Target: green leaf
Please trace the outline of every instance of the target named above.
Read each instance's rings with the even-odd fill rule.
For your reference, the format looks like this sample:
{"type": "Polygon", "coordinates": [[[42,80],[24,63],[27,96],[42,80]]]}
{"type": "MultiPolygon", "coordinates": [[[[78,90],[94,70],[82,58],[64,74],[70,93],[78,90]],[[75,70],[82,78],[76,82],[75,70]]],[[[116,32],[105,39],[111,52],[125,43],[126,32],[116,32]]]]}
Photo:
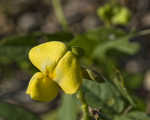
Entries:
{"type": "Polygon", "coordinates": [[[106,57],[106,55],[108,51],[108,50],[115,49],[121,52],[128,53],[126,54],[132,55],[136,53],[139,49],[139,44],[134,42],[130,42],[129,40],[132,36],[132,34],[128,34],[130,35],[121,36],[123,37],[116,37],[115,35],[113,39],[115,39],[98,45],[93,53],[93,57],[101,59],[106,57]]]}
{"type": "Polygon", "coordinates": [[[70,43],[69,45],[72,46],[77,46],[82,48],[82,50],[83,48],[86,56],[91,56],[91,54],[95,48],[95,47],[104,42],[108,40],[109,40],[109,35],[111,35],[113,33],[117,35],[117,36],[124,35],[124,31],[123,33],[120,29],[109,28],[103,27],[99,28],[96,29],[92,30],[91,30],[83,34],[78,35],[74,37],[74,38],[70,43]]]}
{"type": "Polygon", "coordinates": [[[39,33],[30,33],[32,34],[22,35],[14,35],[6,37],[5,37],[0,41],[0,45],[5,45],[20,46],[29,46],[34,45],[39,43],[38,38],[43,34],[39,33]]]}
{"type": "Polygon", "coordinates": [[[127,90],[124,84],[124,80],[123,77],[119,71],[115,69],[114,72],[115,70],[113,78],[112,79],[112,80],[114,84],[118,89],[122,95],[127,101],[128,99],[128,101],[131,105],[135,107],[135,104],[133,100],[130,95],[129,95],[127,90]]]}
{"type": "Polygon", "coordinates": [[[37,116],[30,112],[24,109],[23,108],[13,104],[10,104],[1,102],[0,105],[0,117],[1,117],[8,120],[39,120],[39,118],[37,116]]]}
{"type": "Polygon", "coordinates": [[[124,31],[120,29],[111,27],[102,27],[94,30],[91,30],[83,34],[78,35],[71,41],[69,45],[72,46],[77,46],[83,48],[84,51],[86,56],[100,59],[106,56],[106,52],[107,54],[108,50],[115,49],[119,51],[124,52],[131,55],[136,53],[139,48],[139,44],[134,42],[130,42],[129,39],[133,37],[135,35],[132,33],[127,33],[124,31]]]}
{"type": "Polygon", "coordinates": [[[59,120],[77,120],[78,106],[75,99],[74,100],[73,96],[69,95],[63,95],[62,102],[62,104],[60,108],[59,109],[59,120]]]}
{"type": "Polygon", "coordinates": [[[65,32],[61,31],[63,32],[58,32],[51,34],[53,33],[49,34],[51,33],[44,33],[38,32],[30,33],[22,35],[14,35],[6,37],[5,37],[0,41],[0,45],[5,45],[20,46],[33,46],[39,44],[40,44],[41,41],[38,40],[41,38],[46,39],[45,42],[48,41],[65,41],[63,42],[71,40],[73,37],[73,35],[72,34],[68,32],[65,32]]]}
{"type": "Polygon", "coordinates": [[[119,91],[117,91],[117,89],[110,83],[109,82],[105,83],[99,83],[95,81],[89,80],[85,80],[84,78],[83,85],[83,90],[85,97],[87,103],[91,106],[95,108],[107,109],[108,111],[112,112],[112,111],[120,113],[124,108],[124,103],[122,99],[121,98],[119,91]]]}
{"type": "Polygon", "coordinates": [[[72,40],[74,36],[73,35],[73,34],[69,32],[61,31],[62,32],[58,32],[51,34],[45,33],[45,37],[47,38],[47,41],[59,41],[68,42],[72,40]]]}
{"type": "Polygon", "coordinates": [[[28,46],[17,46],[19,47],[12,46],[0,46],[0,63],[6,63],[15,62],[19,62],[19,61],[27,59],[27,55],[29,48],[32,48],[28,46]]]}
{"type": "Polygon", "coordinates": [[[149,116],[145,113],[143,112],[135,111],[130,113],[129,113],[125,115],[120,116],[116,116],[113,120],[150,120],[150,116],[149,116]]]}
{"type": "Polygon", "coordinates": [[[98,42],[93,40],[94,39],[90,39],[85,35],[87,34],[82,34],[84,35],[78,35],[73,39],[69,45],[70,46],[77,47],[75,46],[82,48],[83,49],[86,56],[90,56],[90,54],[93,50],[95,46],[96,46],[98,42]]]}

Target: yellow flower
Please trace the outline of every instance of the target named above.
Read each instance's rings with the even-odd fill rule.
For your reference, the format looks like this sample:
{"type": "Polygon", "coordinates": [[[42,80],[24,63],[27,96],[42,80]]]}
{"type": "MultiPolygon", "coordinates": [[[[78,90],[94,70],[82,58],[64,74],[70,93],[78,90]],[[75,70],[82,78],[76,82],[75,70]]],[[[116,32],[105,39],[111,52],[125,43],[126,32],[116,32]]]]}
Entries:
{"type": "Polygon", "coordinates": [[[73,94],[77,91],[80,86],[82,77],[81,73],[81,69],[77,59],[75,55],[71,52],[73,51],[68,50],[65,44],[61,42],[55,41],[50,42],[44,43],[35,47],[30,50],[29,54],[29,58],[34,66],[38,68],[41,72],[38,72],[34,74],[29,83],[26,93],[30,95],[32,99],[40,101],[50,101],[56,97],[57,96],[59,87],[62,88],[63,91],[68,94],[73,94]]]}

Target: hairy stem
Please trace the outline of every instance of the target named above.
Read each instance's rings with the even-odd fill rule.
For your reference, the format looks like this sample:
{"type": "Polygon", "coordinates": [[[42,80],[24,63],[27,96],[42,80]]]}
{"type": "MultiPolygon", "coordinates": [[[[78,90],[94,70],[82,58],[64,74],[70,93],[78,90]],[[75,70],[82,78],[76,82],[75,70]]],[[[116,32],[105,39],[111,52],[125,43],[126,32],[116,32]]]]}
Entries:
{"type": "Polygon", "coordinates": [[[79,90],[77,94],[77,98],[78,98],[81,104],[82,116],[81,120],[90,120],[89,113],[88,106],[85,100],[82,90],[79,90]]]}

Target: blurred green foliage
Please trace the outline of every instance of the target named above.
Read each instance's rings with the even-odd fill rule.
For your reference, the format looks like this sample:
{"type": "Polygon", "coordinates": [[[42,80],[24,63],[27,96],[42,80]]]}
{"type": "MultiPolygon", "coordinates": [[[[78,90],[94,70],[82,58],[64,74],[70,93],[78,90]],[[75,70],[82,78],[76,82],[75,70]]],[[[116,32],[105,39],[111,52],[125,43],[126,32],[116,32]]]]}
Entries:
{"type": "Polygon", "coordinates": [[[121,116],[117,116],[113,119],[116,120],[149,120],[150,118],[149,116],[142,112],[135,111],[121,116]]]}
{"type": "Polygon", "coordinates": [[[36,115],[28,111],[23,108],[16,105],[6,103],[2,102],[0,102],[0,118],[3,118],[7,120],[40,120],[36,115]]]}
{"type": "Polygon", "coordinates": [[[101,19],[105,22],[107,23],[105,24],[112,24],[116,25],[117,24],[124,25],[128,24],[131,18],[131,13],[127,7],[123,6],[120,5],[115,3],[116,2],[111,2],[113,3],[108,3],[101,7],[97,10],[98,15],[100,18],[101,19]]]}
{"type": "Polygon", "coordinates": [[[84,33],[80,35],[75,36],[73,40],[71,41],[70,46],[78,46],[84,49],[85,55],[86,56],[94,59],[98,59],[102,60],[106,58],[107,52],[110,50],[115,49],[117,50],[128,54],[131,55],[135,54],[139,49],[139,44],[134,42],[130,42],[130,40],[134,35],[135,37],[135,33],[130,32],[126,32],[121,29],[112,27],[101,27],[94,30],[91,30],[86,33],[84,33]]]}

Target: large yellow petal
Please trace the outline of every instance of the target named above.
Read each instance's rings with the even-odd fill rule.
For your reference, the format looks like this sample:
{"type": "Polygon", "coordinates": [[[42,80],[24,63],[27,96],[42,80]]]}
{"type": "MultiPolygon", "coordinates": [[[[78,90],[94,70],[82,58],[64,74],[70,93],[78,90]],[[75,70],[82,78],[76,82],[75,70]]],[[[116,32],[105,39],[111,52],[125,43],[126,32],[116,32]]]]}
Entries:
{"type": "Polygon", "coordinates": [[[57,41],[51,41],[53,42],[48,42],[44,43],[32,48],[29,53],[29,58],[34,66],[38,68],[41,71],[45,73],[46,72],[51,73],[51,72],[55,67],[60,58],[66,53],[67,49],[66,45],[64,43],[57,41]]]}
{"type": "Polygon", "coordinates": [[[63,89],[65,93],[70,94],[71,94],[75,93],[78,89],[81,83],[81,79],[82,79],[80,66],[77,60],[75,55],[72,54],[72,52],[68,51],[60,60],[55,69],[53,75],[53,80],[57,82],[62,89],[63,89]]]}
{"type": "Polygon", "coordinates": [[[27,89],[26,93],[30,95],[30,97],[34,100],[40,101],[44,101],[46,102],[50,101],[56,97],[58,92],[58,85],[54,82],[48,78],[42,73],[40,72],[38,72],[34,74],[29,83],[29,85],[27,89]]]}

